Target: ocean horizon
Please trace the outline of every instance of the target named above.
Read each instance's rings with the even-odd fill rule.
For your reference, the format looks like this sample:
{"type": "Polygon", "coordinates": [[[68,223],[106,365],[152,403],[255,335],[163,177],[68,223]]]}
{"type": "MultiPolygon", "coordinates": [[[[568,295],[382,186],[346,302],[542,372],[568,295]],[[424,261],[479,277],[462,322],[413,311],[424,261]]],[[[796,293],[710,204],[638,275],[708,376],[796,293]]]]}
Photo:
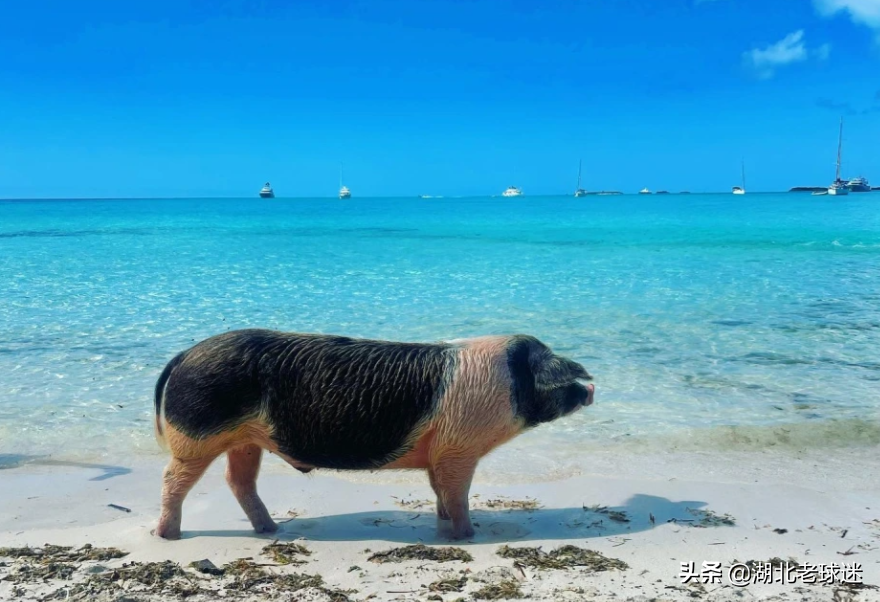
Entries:
{"type": "MultiPolygon", "coordinates": [[[[230,200],[252,200],[256,199],[266,201],[305,200],[337,200],[341,202],[355,202],[363,200],[391,200],[410,199],[414,200],[487,199],[500,199],[505,198],[500,192],[496,194],[436,195],[413,194],[409,195],[364,195],[356,194],[346,199],[339,199],[337,192],[324,195],[280,195],[267,199],[262,199],[257,195],[180,195],[158,196],[114,196],[50,197],[0,197],[0,202],[69,201],[131,201],[230,200]]],[[[631,196],[644,197],[692,195],[715,196],[721,195],[731,197],[732,202],[743,197],[731,195],[730,189],[714,191],[672,191],[662,192],[652,191],[650,195],[644,195],[638,192],[606,191],[588,191],[587,197],[576,197],[581,199],[603,196],[631,196]]],[[[521,197],[506,198],[511,202],[522,201],[528,199],[567,198],[576,199],[571,192],[564,192],[548,194],[530,194],[526,191],[521,197]]],[[[747,195],[775,195],[782,194],[798,196],[811,196],[810,191],[773,190],[749,190],[747,195]]],[[[871,192],[853,193],[853,198],[880,192],[880,188],[871,192]]]]}
{"type": "Polygon", "coordinates": [[[176,353],[209,336],[234,329],[255,327],[410,341],[434,341],[490,334],[530,333],[583,364],[596,377],[597,403],[571,417],[538,428],[496,451],[488,462],[518,477],[583,471],[592,449],[641,454],[663,451],[765,450],[865,446],[880,444],[880,293],[875,285],[880,263],[880,195],[865,193],[840,199],[785,192],[734,196],[728,193],[570,197],[557,196],[432,198],[382,197],[347,200],[260,198],[111,199],[66,204],[57,200],[0,201],[0,295],[1,452],[66,459],[112,460],[126,455],[152,456],[161,453],[153,437],[153,387],[160,371],[176,353]]]}

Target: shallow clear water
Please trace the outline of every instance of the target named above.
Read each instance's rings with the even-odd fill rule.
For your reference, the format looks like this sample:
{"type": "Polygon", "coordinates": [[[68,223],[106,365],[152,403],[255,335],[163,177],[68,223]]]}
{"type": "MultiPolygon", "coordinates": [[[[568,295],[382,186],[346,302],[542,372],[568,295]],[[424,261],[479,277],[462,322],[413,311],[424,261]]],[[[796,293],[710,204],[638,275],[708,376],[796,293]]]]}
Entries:
{"type": "Polygon", "coordinates": [[[425,341],[493,333],[528,332],[585,364],[596,377],[598,404],[572,417],[538,429],[499,451],[490,462],[517,471],[547,471],[587,465],[590,450],[707,449],[880,444],[880,193],[837,199],[796,194],[693,195],[499,199],[183,200],[0,202],[0,452],[78,458],[157,453],[152,431],[152,388],[166,360],[196,341],[231,328],[258,327],[425,341]]]}

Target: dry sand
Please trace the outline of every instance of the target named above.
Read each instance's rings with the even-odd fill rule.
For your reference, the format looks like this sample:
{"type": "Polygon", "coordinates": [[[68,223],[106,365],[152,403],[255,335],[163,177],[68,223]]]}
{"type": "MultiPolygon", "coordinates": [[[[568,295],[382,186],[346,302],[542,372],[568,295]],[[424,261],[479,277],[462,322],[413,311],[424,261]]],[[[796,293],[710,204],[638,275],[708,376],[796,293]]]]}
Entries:
{"type": "Polygon", "coordinates": [[[157,515],[162,462],[153,460],[132,466],[106,466],[39,461],[24,462],[0,472],[0,547],[82,546],[113,547],[128,553],[113,559],[91,548],[77,554],[49,549],[47,556],[14,557],[37,551],[0,551],[0,599],[115,600],[335,600],[472,600],[484,596],[518,595],[533,600],[880,600],[880,553],[880,456],[876,448],[814,453],[747,452],[707,454],[598,455],[590,460],[596,472],[558,481],[514,485],[490,484],[489,475],[479,473],[471,494],[478,535],[470,542],[450,542],[436,535],[434,506],[426,480],[418,473],[299,474],[270,457],[259,482],[262,497],[283,528],[272,537],[254,535],[223,480],[223,462],[217,462],[188,498],[184,508],[183,540],[168,543],[151,535],[157,515]],[[860,563],[865,586],[790,583],[731,586],[725,568],[737,561],[767,561],[773,558],[822,565],[860,563]],[[681,562],[722,562],[722,583],[682,584],[681,562]],[[374,553],[422,543],[434,548],[453,546],[461,551],[440,550],[440,560],[426,559],[424,549],[414,549],[415,559],[390,564],[369,560],[374,553]],[[552,568],[534,566],[530,559],[499,556],[504,547],[540,547],[536,562],[545,565],[574,559],[575,566],[552,568]],[[291,564],[281,565],[268,547],[274,541],[301,544],[305,551],[290,551],[291,564]],[[189,564],[204,559],[227,570],[221,577],[199,572],[189,564]],[[552,553],[564,545],[599,553],[568,550],[558,557],[552,553]]]}

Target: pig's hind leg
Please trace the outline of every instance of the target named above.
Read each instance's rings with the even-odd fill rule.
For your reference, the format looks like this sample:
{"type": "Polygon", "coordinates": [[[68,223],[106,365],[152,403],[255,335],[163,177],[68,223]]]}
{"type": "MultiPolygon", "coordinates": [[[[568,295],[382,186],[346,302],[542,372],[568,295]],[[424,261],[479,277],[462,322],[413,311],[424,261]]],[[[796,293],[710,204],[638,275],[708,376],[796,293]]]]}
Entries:
{"type": "Polygon", "coordinates": [[[271,533],[277,531],[278,527],[271,517],[264,504],[258,495],[256,483],[261,461],[262,449],[256,444],[247,444],[227,451],[227,463],[226,479],[232,491],[257,533],[271,533]]]}
{"type": "Polygon", "coordinates": [[[179,539],[181,534],[182,507],[185,497],[203,475],[217,455],[208,456],[182,459],[174,457],[164,471],[160,519],[155,532],[158,536],[167,539],[179,539]]]}

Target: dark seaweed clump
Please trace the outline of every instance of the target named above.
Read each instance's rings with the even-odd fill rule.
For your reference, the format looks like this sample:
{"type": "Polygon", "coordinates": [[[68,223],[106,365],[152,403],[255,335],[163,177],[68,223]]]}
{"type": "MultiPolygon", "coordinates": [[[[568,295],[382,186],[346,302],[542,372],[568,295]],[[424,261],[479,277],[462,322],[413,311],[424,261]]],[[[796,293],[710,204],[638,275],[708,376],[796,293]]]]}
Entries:
{"type": "Polygon", "coordinates": [[[292,543],[280,543],[276,542],[263,548],[261,553],[270,557],[277,563],[283,565],[299,565],[304,564],[307,562],[297,556],[310,556],[312,552],[300,544],[292,543]]]}
{"type": "Polygon", "coordinates": [[[35,548],[29,547],[14,548],[8,547],[0,548],[0,557],[5,557],[21,559],[31,559],[40,562],[69,562],[102,561],[121,558],[129,554],[116,548],[97,548],[88,543],[75,551],[72,546],[61,546],[46,544],[42,547],[35,548]]]}
{"type": "Polygon", "coordinates": [[[180,566],[170,561],[142,563],[133,562],[100,574],[94,575],[84,582],[76,584],[71,588],[62,588],[49,595],[44,599],[65,599],[84,600],[108,593],[113,594],[127,591],[133,583],[145,586],[150,593],[164,593],[176,595],[184,598],[201,592],[199,586],[191,581],[180,566]]]}
{"type": "Polygon", "coordinates": [[[512,580],[508,580],[497,583],[487,585],[473,593],[474,598],[480,600],[517,599],[524,597],[518,582],[512,580]]]}
{"type": "Polygon", "coordinates": [[[324,587],[324,582],[322,576],[297,573],[269,573],[261,566],[254,563],[247,559],[241,559],[223,566],[225,575],[234,577],[232,583],[226,585],[226,589],[255,593],[254,590],[264,593],[290,593],[309,588],[313,588],[325,594],[334,602],[351,602],[348,594],[353,592],[345,590],[335,590],[324,587]]]}
{"type": "Polygon", "coordinates": [[[565,569],[575,567],[585,567],[594,572],[613,570],[625,570],[629,568],[626,563],[618,559],[608,558],[598,552],[581,548],[571,545],[563,546],[548,553],[536,547],[512,548],[505,545],[498,549],[497,554],[502,557],[516,560],[520,565],[543,569],[565,569]]]}
{"type": "Polygon", "coordinates": [[[1,579],[14,584],[30,582],[45,581],[52,579],[61,580],[70,580],[79,567],[79,563],[86,561],[102,561],[124,557],[127,553],[115,548],[97,548],[87,544],[78,549],[68,546],[61,546],[46,544],[41,547],[0,548],[0,557],[11,558],[18,560],[11,572],[1,579]]]}
{"type": "Polygon", "coordinates": [[[424,560],[438,562],[460,561],[469,562],[473,560],[472,556],[463,549],[454,547],[443,547],[435,548],[426,546],[422,544],[415,544],[376,553],[369,557],[369,561],[380,563],[399,562],[411,560],[424,560]]]}
{"type": "Polygon", "coordinates": [[[453,578],[441,579],[432,583],[428,587],[428,589],[433,592],[441,592],[445,593],[452,592],[461,592],[464,588],[468,580],[467,576],[463,576],[459,578],[453,578]]]}

